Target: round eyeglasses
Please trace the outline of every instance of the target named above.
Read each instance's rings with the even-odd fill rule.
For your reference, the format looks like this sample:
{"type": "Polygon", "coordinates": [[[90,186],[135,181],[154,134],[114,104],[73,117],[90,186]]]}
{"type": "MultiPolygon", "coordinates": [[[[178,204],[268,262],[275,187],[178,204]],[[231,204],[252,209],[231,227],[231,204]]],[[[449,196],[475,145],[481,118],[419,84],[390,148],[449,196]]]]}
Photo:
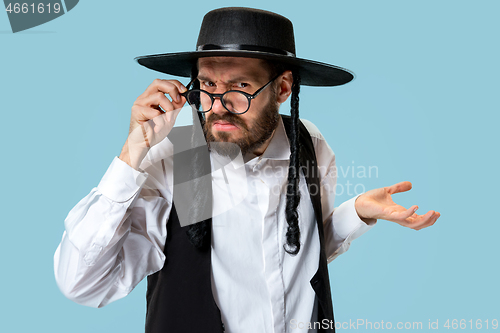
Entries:
{"type": "MultiPolygon", "coordinates": [[[[213,105],[215,98],[219,98],[224,108],[234,114],[242,114],[248,111],[250,107],[251,100],[258,96],[262,91],[281,75],[280,73],[253,94],[249,94],[245,92],[236,90],[230,90],[220,94],[213,94],[201,89],[192,89],[180,94],[185,97],[188,103],[196,110],[204,113],[212,110],[213,105]]],[[[188,84],[188,88],[195,81],[193,80],[188,84]]]]}

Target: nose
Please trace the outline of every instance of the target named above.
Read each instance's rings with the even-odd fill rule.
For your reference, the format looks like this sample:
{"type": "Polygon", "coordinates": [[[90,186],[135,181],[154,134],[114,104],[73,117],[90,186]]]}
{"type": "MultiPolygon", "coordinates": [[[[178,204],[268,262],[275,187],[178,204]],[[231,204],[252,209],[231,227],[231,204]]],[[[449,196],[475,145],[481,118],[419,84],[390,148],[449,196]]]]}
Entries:
{"type": "Polygon", "coordinates": [[[221,98],[219,97],[214,97],[214,101],[212,107],[212,112],[217,114],[221,115],[227,112],[228,112],[224,107],[222,104],[221,98]]]}

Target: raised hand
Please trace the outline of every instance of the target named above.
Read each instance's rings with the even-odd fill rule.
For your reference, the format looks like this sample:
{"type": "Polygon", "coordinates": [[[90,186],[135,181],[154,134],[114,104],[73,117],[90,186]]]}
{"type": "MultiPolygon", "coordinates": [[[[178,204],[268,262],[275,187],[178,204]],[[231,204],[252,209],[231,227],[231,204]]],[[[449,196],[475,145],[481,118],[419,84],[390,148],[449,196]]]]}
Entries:
{"type": "Polygon", "coordinates": [[[357,198],[355,203],[355,207],[358,214],[362,219],[382,219],[394,222],[406,227],[417,230],[433,225],[440,216],[440,213],[432,210],[423,215],[419,215],[414,212],[418,209],[418,205],[414,205],[407,209],[402,206],[395,203],[392,199],[391,195],[396,193],[408,191],[412,188],[412,183],[405,181],[390,186],[371,190],[364,193],[357,198]]]}
{"type": "Polygon", "coordinates": [[[136,100],[132,107],[129,135],[120,155],[119,158],[134,168],[137,169],[147,152],[150,148],[164,139],[169,134],[175,123],[176,117],[187,100],[179,94],[186,91],[186,87],[176,80],[166,80],[156,79],[136,100]],[[170,96],[171,100],[167,98],[165,94],[170,96]]]}

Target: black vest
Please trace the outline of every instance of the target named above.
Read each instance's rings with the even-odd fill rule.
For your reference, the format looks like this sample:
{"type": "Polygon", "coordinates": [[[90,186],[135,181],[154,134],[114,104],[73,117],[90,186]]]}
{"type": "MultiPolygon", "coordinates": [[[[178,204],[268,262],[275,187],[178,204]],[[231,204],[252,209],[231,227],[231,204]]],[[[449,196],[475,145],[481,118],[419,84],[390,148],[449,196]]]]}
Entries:
{"type": "MultiPolygon", "coordinates": [[[[213,297],[211,283],[211,247],[204,250],[196,249],[190,242],[186,234],[186,226],[181,228],[175,207],[173,205],[167,225],[167,236],[164,251],[166,257],[164,265],[160,271],[148,276],[146,326],[146,333],[222,333],[224,329],[219,309],[213,297]]],[[[327,329],[319,329],[318,332],[335,332],[334,325],[333,309],[325,249],[323,223],[320,195],[318,191],[311,191],[310,196],[314,210],[319,233],[321,251],[318,270],[310,281],[318,300],[318,322],[329,324],[327,329]]],[[[319,189],[319,177],[314,147],[310,136],[304,125],[300,122],[300,135],[299,140],[301,147],[300,166],[309,168],[305,175],[308,186],[312,189],[319,189]]],[[[291,137],[291,121],[290,117],[282,115],[287,136],[291,137]]]]}

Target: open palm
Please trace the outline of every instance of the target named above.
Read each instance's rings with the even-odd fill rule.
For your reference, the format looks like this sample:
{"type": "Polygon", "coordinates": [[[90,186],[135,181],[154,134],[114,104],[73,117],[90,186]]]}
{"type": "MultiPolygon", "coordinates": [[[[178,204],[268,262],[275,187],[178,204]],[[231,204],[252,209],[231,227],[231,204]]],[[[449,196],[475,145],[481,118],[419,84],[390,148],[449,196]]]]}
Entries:
{"type": "Polygon", "coordinates": [[[407,209],[402,206],[395,203],[392,199],[391,195],[397,193],[407,191],[412,188],[412,183],[405,181],[390,186],[371,190],[364,193],[358,197],[355,203],[356,211],[361,218],[368,219],[382,219],[398,223],[403,226],[418,230],[433,225],[440,216],[440,213],[432,210],[423,215],[419,215],[414,212],[418,209],[418,205],[414,205],[407,209]]]}

